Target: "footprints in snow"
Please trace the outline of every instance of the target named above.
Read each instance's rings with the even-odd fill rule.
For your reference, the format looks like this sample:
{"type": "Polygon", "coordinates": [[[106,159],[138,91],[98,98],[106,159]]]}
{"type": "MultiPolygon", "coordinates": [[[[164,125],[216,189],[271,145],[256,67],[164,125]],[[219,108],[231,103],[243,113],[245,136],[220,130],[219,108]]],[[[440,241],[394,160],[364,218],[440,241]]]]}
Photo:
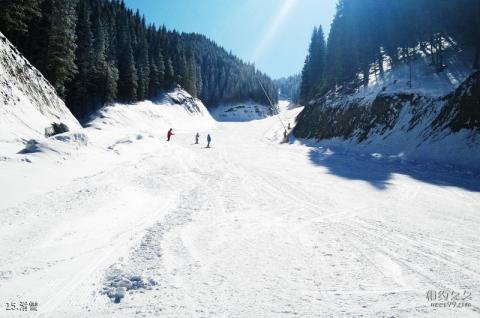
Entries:
{"type": "MultiPolygon", "coordinates": [[[[122,261],[111,266],[107,271],[103,287],[100,293],[108,296],[114,303],[120,303],[125,297],[127,293],[132,294],[136,292],[142,293],[146,290],[158,289],[162,281],[161,273],[163,252],[162,243],[166,234],[176,228],[184,225],[192,221],[192,215],[196,209],[190,208],[191,204],[187,205],[181,205],[165,216],[163,220],[148,228],[139,245],[135,248],[131,250],[129,258],[126,262],[122,261]]],[[[194,199],[199,195],[195,188],[192,192],[181,196],[179,202],[188,202],[187,199],[194,199]]]]}

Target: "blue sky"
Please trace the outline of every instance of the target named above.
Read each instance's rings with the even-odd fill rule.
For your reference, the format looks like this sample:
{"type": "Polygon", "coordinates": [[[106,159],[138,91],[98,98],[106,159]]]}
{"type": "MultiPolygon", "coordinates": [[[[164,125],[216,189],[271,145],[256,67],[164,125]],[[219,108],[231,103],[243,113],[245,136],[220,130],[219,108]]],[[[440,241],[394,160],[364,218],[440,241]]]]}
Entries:
{"type": "Polygon", "coordinates": [[[205,35],[244,60],[254,62],[259,69],[274,78],[291,75],[300,71],[304,61],[313,27],[321,24],[327,35],[334,15],[337,0],[125,0],[126,5],[131,8],[140,10],[145,15],[148,22],[153,22],[158,25],[164,24],[170,29],[175,29],[179,31],[200,33],[205,35]]]}

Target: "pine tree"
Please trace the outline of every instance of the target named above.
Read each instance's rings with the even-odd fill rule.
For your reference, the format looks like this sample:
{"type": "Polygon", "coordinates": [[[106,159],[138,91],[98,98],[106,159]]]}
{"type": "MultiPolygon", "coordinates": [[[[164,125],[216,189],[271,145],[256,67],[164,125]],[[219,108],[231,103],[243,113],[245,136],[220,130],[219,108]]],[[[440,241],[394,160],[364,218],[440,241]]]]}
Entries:
{"type": "Polygon", "coordinates": [[[149,52],[149,46],[147,40],[147,30],[144,17],[140,17],[140,13],[137,11],[135,18],[135,30],[137,41],[135,57],[137,72],[137,80],[138,84],[137,93],[137,100],[143,100],[148,97],[150,77],[149,52]]]}
{"type": "Polygon", "coordinates": [[[0,30],[15,43],[20,42],[30,29],[29,26],[30,20],[41,18],[41,7],[40,9],[41,0],[1,0],[0,21],[0,30]]]}
{"type": "Polygon", "coordinates": [[[77,72],[72,83],[69,87],[69,91],[68,102],[71,106],[73,113],[80,117],[83,117],[93,110],[92,99],[92,93],[93,58],[93,34],[91,29],[90,10],[86,1],[80,1],[78,7],[77,40],[76,53],[75,51],[76,59],[75,57],[77,72]]]}
{"type": "Polygon", "coordinates": [[[323,30],[320,25],[316,33],[312,50],[311,57],[311,74],[313,83],[317,86],[321,86],[324,79],[325,67],[326,45],[323,30]]]}
{"type": "Polygon", "coordinates": [[[137,94],[138,82],[137,71],[134,59],[132,46],[130,42],[126,42],[123,49],[123,53],[119,56],[119,82],[118,86],[119,92],[119,96],[120,100],[127,102],[133,102],[137,100],[137,94]]]}
{"type": "Polygon", "coordinates": [[[66,93],[65,85],[72,79],[77,71],[77,67],[75,61],[76,36],[75,31],[77,17],[75,12],[76,0],[44,0],[50,3],[51,9],[51,16],[49,17],[48,46],[46,57],[46,77],[55,88],[60,97],[65,97],[66,93]]]}
{"type": "Polygon", "coordinates": [[[112,100],[110,96],[107,98],[108,95],[115,95],[108,86],[112,85],[113,78],[108,77],[113,75],[109,73],[107,58],[107,44],[105,27],[102,22],[102,17],[101,8],[97,3],[97,6],[94,10],[92,27],[94,36],[92,66],[92,72],[91,76],[92,80],[92,96],[93,110],[107,102],[107,99],[112,100]]]}
{"type": "MultiPolygon", "coordinates": [[[[159,85],[159,89],[162,89],[162,83],[164,83],[166,74],[166,68],[163,55],[160,50],[155,60],[155,62],[158,72],[159,85]]],[[[173,78],[173,73],[172,76],[173,78]]]]}
{"type": "Polygon", "coordinates": [[[175,80],[175,72],[173,68],[173,64],[171,59],[172,58],[168,57],[165,66],[165,78],[162,86],[164,87],[162,88],[167,88],[171,87],[175,80]]]}
{"type": "Polygon", "coordinates": [[[113,103],[118,97],[118,83],[119,79],[118,60],[118,47],[116,22],[114,6],[111,4],[108,6],[101,6],[100,10],[103,14],[102,19],[105,38],[105,51],[107,67],[105,82],[105,103],[113,103]]]}
{"type": "Polygon", "coordinates": [[[118,92],[118,96],[121,101],[128,102],[133,102],[137,100],[138,77],[134,57],[132,45],[134,41],[130,32],[130,23],[128,15],[124,14],[121,18],[121,22],[119,34],[119,54],[118,67],[119,71],[118,92]]]}
{"type": "Polygon", "coordinates": [[[197,97],[201,96],[203,88],[203,82],[202,77],[201,66],[197,65],[196,68],[196,97],[197,97]]]}
{"type": "Polygon", "coordinates": [[[187,67],[184,84],[185,84],[185,88],[192,96],[196,98],[197,96],[197,68],[196,64],[195,59],[190,49],[187,53],[187,67]]]}
{"type": "Polygon", "coordinates": [[[182,49],[177,49],[177,53],[173,58],[173,62],[175,73],[175,78],[174,83],[184,87],[186,86],[187,64],[185,53],[182,49]]]}
{"type": "Polygon", "coordinates": [[[326,46],[322,26],[318,28],[315,27],[313,31],[309,48],[309,52],[306,58],[303,70],[302,71],[302,81],[300,89],[300,101],[303,103],[307,103],[324,84],[325,70],[326,46]]]}

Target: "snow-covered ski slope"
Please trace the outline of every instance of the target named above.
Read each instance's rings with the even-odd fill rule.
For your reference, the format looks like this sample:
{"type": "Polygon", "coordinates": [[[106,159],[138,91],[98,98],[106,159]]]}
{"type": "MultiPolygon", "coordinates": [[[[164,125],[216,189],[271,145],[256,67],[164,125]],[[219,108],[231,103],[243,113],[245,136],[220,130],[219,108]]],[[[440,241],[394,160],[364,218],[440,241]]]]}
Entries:
{"type": "MultiPolygon", "coordinates": [[[[36,154],[10,156],[19,160],[0,161],[0,217],[0,317],[25,317],[32,313],[5,312],[5,302],[37,301],[39,317],[426,317],[477,317],[480,313],[480,178],[472,172],[373,156],[352,155],[299,144],[280,144],[283,130],[277,117],[245,122],[212,122],[208,115],[188,114],[168,122],[169,107],[163,114],[153,111],[155,105],[142,104],[108,109],[83,132],[88,138],[88,143],[64,152],[46,149],[36,154]],[[433,308],[426,296],[429,291],[440,292],[447,289],[461,294],[471,306],[464,308],[433,308]],[[164,137],[170,125],[176,134],[168,144],[164,137]],[[206,132],[212,135],[212,149],[205,149],[206,132]],[[194,134],[201,133],[201,145],[194,145],[194,134]],[[124,294],[118,304],[109,299],[124,294]],[[153,121],[146,119],[152,114],[158,117],[153,121]],[[20,160],[27,157],[31,163],[20,160]]],[[[282,120],[291,122],[301,109],[290,109],[282,104],[282,120]]]]}

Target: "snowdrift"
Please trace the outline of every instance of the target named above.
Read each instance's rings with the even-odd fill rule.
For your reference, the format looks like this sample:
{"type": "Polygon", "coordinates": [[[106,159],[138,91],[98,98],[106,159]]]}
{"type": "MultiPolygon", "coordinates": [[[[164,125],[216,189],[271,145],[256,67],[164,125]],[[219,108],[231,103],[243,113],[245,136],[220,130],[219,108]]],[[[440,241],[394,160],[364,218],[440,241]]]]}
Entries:
{"type": "Polygon", "coordinates": [[[165,135],[169,128],[173,128],[175,132],[190,132],[203,131],[212,128],[215,122],[201,101],[192,97],[189,93],[180,88],[176,89],[163,95],[158,101],[145,101],[133,104],[115,104],[106,106],[101,109],[92,115],[90,121],[86,126],[89,130],[102,131],[113,131],[118,130],[124,133],[128,133],[152,135],[165,135]]]}
{"type": "Polygon", "coordinates": [[[480,170],[480,138],[479,134],[480,124],[480,72],[472,73],[468,65],[456,56],[448,60],[446,70],[441,73],[435,73],[425,60],[418,60],[414,66],[413,82],[409,83],[409,71],[407,66],[392,71],[381,81],[375,81],[367,88],[352,89],[340,87],[309,103],[298,117],[294,133],[296,137],[317,140],[320,145],[351,151],[374,153],[414,160],[439,162],[467,167],[476,170],[480,170]]]}
{"type": "Polygon", "coordinates": [[[80,124],[57,95],[54,89],[38,70],[33,67],[8,40],[4,35],[0,33],[0,96],[1,100],[0,111],[0,145],[13,149],[33,138],[44,138],[45,129],[53,123],[65,123],[70,130],[81,129],[80,124]]]}

